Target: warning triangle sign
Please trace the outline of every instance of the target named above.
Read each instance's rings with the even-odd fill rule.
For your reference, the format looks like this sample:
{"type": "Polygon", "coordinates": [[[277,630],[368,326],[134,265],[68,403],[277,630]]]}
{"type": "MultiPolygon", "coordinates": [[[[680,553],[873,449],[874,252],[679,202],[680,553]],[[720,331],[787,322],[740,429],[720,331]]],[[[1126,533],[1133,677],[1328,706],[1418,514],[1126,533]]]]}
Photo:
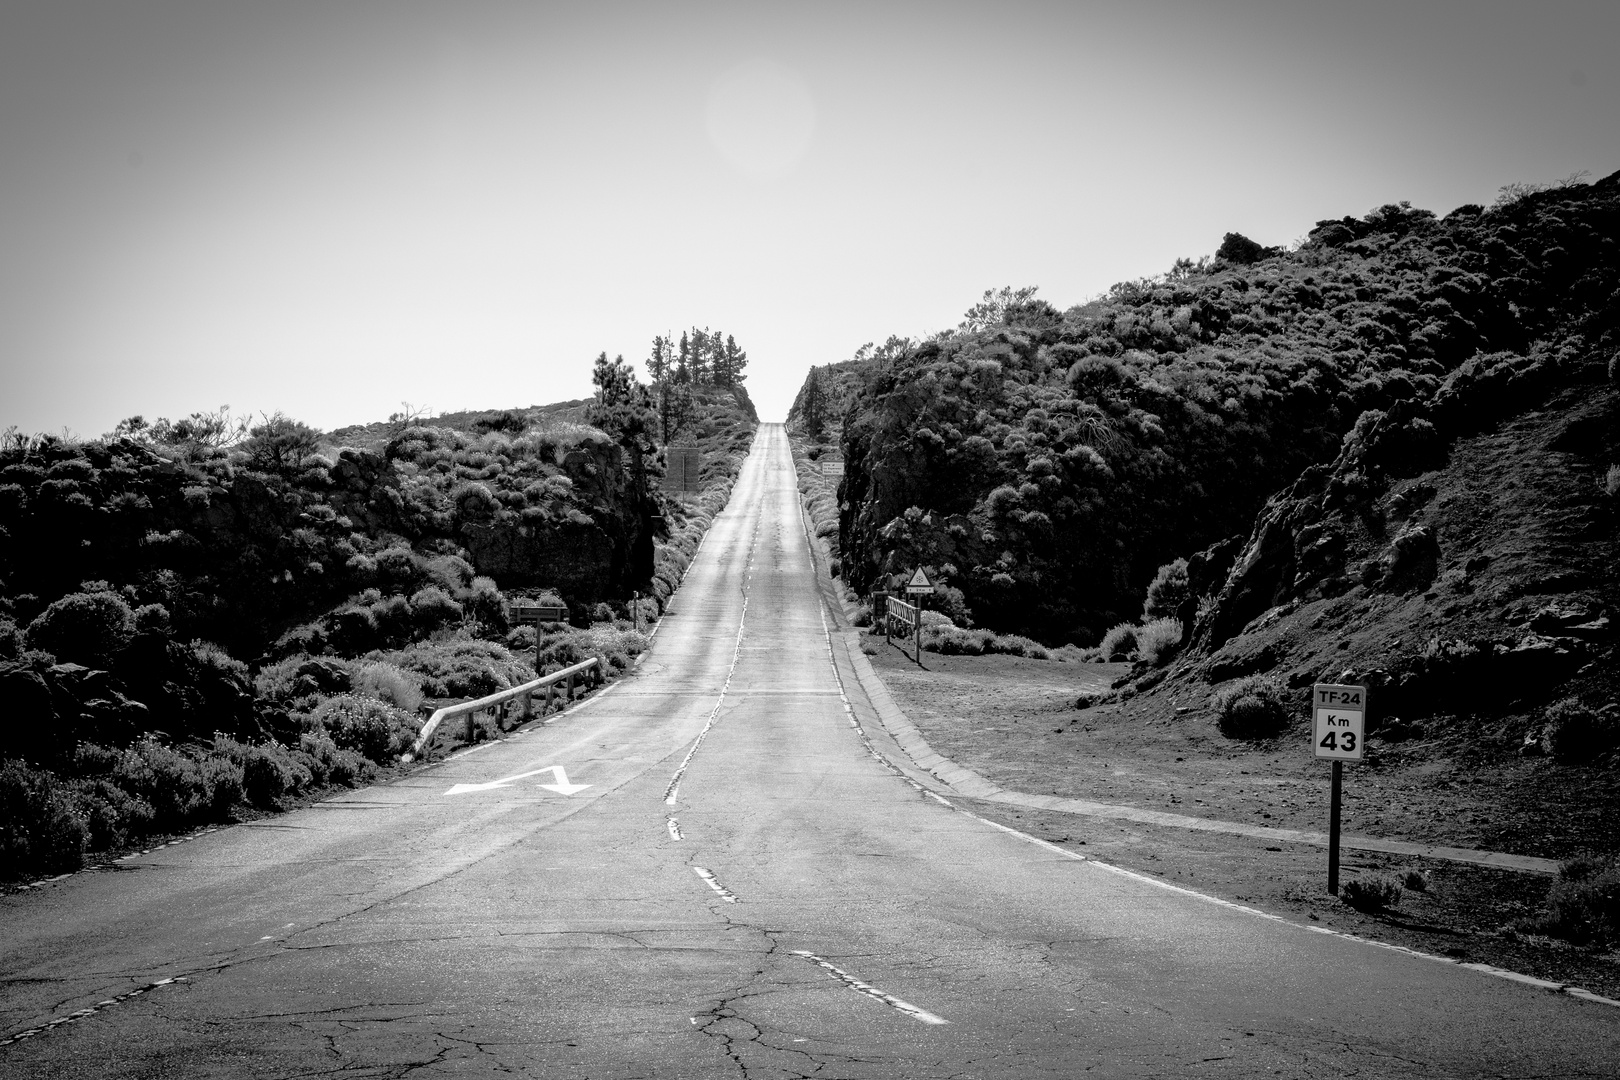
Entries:
{"type": "Polygon", "coordinates": [[[918,567],[907,585],[907,589],[923,589],[932,590],[933,586],[926,576],[922,568],[918,567]]]}

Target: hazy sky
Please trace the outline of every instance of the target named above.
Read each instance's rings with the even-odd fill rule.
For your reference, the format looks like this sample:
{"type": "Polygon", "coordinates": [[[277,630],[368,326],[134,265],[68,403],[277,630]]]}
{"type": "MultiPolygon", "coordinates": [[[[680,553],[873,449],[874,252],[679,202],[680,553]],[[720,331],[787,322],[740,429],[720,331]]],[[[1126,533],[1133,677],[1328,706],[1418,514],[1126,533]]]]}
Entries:
{"type": "Polygon", "coordinates": [[[750,354],[749,384],[765,420],[782,419],[809,365],[844,359],[866,341],[951,327],[987,287],[1033,284],[1060,308],[1215,248],[1226,230],[1284,245],[1324,219],[1404,199],[1439,212],[1493,198],[1499,185],[1620,169],[1620,3],[1154,3],[834,4],[214,2],[0,3],[0,426],[99,434],[129,414],[177,416],[227,403],[239,412],[282,411],[323,428],[382,418],[406,401],[440,410],[528,405],[588,395],[591,359],[602,350],[642,363],[653,335],[695,324],[728,330],[750,354]]]}

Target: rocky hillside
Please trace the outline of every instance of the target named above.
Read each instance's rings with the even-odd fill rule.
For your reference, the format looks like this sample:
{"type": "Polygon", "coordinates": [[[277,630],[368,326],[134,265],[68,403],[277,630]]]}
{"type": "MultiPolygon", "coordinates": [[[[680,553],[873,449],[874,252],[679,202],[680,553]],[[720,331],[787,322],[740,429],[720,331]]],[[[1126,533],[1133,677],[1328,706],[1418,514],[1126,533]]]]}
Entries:
{"type": "MultiPolygon", "coordinates": [[[[1293,483],[1326,483],[1338,458],[1372,433],[1372,455],[1435,463],[1463,424],[1446,410],[1474,411],[1472,388],[1526,378],[1569,389],[1577,376],[1545,373],[1602,370],[1620,343],[1619,173],[1592,184],[1506,192],[1494,207],[1463,206],[1442,217],[1403,204],[1382,207],[1363,217],[1324,221],[1294,250],[1267,249],[1232,233],[1212,259],[1181,262],[1162,278],[1125,283],[1095,301],[1060,312],[1022,291],[987,297],[957,329],[839,370],[841,384],[854,384],[840,434],[847,472],[840,496],[844,574],[862,593],[920,565],[962,592],[972,617],[985,626],[1086,645],[1141,612],[1144,592],[1161,566],[1226,541],[1203,561],[1219,563],[1241,545],[1268,499],[1293,483]]],[[[1354,529],[1305,536],[1293,575],[1306,574],[1300,588],[1361,586],[1354,529]]],[[[1277,586],[1255,579],[1214,613],[1200,640],[1206,652],[1279,600],[1277,586]]],[[[1365,501],[1377,494],[1334,488],[1322,497],[1365,501]]],[[[1264,566],[1284,558],[1267,546],[1264,566]]]]}

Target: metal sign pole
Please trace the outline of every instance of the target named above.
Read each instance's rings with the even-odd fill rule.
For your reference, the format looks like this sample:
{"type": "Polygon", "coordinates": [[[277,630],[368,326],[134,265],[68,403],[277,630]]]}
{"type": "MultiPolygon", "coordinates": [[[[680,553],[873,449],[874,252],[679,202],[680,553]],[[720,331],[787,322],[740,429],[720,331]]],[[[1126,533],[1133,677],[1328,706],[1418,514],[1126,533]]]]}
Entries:
{"type": "Polygon", "coordinates": [[[1328,893],[1337,896],[1339,889],[1340,838],[1341,798],[1343,761],[1336,759],[1332,761],[1330,827],[1328,857],[1328,893]]]}

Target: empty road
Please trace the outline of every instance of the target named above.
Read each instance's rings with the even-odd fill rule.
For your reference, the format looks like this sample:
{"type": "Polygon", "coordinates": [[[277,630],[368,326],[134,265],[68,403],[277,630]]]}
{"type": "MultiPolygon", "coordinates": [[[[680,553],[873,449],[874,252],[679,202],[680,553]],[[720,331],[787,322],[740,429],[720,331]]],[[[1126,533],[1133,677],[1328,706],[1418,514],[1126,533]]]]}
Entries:
{"type": "Polygon", "coordinates": [[[767,424],[639,670],[575,712],[385,784],[252,825],[236,826],[0,901],[0,1038],[66,1021],[0,1047],[0,1077],[229,1077],[926,1078],[1222,1075],[1304,1077],[1612,1077],[1620,1073],[1620,1010],[1259,916],[1066,855],[966,814],[902,776],[883,733],[859,728],[844,696],[857,692],[816,581],[782,426],[767,424]]]}

